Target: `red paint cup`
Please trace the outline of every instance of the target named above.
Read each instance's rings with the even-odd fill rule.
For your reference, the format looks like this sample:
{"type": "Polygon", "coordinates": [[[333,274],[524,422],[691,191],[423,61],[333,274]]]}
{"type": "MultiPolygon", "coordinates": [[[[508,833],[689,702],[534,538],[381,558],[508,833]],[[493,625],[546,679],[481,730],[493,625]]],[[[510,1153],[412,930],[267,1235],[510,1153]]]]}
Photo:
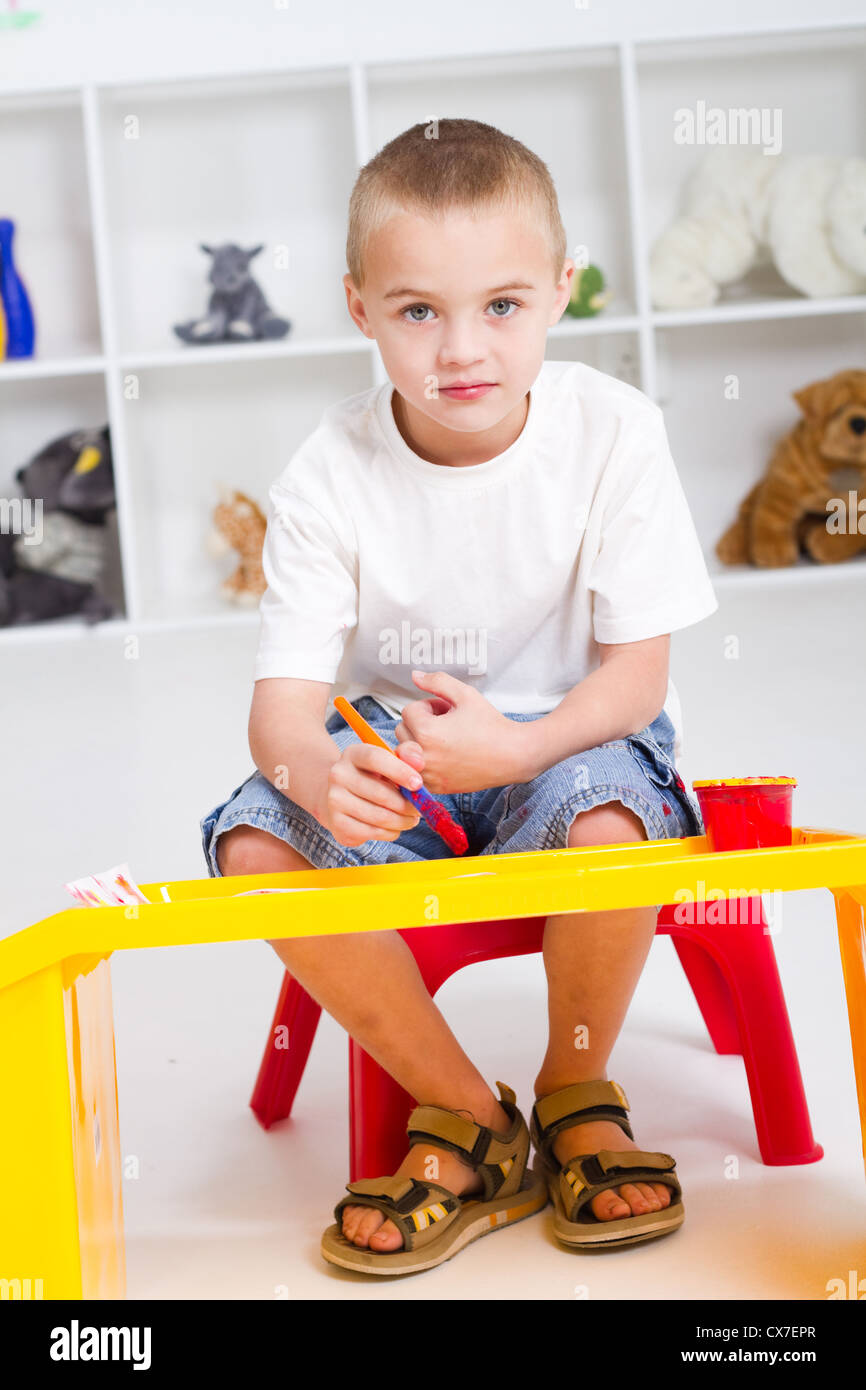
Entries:
{"type": "Polygon", "coordinates": [[[790,777],[768,777],[697,781],[693,783],[705,825],[708,849],[714,852],[765,847],[788,846],[792,845],[792,798],[797,779],[790,777]]]}

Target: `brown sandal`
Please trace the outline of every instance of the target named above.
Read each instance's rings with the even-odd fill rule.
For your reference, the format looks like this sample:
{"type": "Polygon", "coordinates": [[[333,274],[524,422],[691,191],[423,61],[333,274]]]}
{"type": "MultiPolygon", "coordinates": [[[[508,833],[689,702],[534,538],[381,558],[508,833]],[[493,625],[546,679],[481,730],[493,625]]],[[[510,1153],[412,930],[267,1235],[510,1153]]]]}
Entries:
{"type": "Polygon", "coordinates": [[[533,1167],[546,1181],[555,1207],[554,1228],[559,1240],[573,1247],[588,1249],[623,1246],[666,1234],[679,1227],[685,1218],[681,1187],[675,1173],[675,1161],[670,1154],[640,1150],[618,1151],[603,1149],[593,1154],[579,1154],[560,1164],[553,1150],[553,1140],[563,1129],[593,1120],[610,1120],[618,1123],[630,1139],[634,1138],[627,1116],[629,1106],[624,1090],[615,1081],[595,1080],[572,1084],[536,1101],[532,1110],[530,1132],[536,1154],[533,1167]],[[599,1220],[588,1205],[597,1194],[628,1182],[660,1182],[672,1188],[671,1204],[664,1209],[608,1221],[599,1220]]]}
{"type": "Polygon", "coordinates": [[[426,1143],[453,1152],[482,1176],[483,1192],[461,1197],[436,1182],[395,1175],[346,1183],[349,1194],[334,1207],[335,1223],[322,1234],[321,1253],[329,1263],[372,1274],[404,1274],[418,1272],[444,1262],[475,1239],[541,1211],[548,1201],[545,1179],[527,1169],[530,1136],[523,1116],[516,1106],[514,1091],[497,1081],[502,1106],[512,1122],[508,1132],[499,1133],[468,1120],[464,1114],[438,1106],[422,1105],[412,1110],[407,1127],[410,1144],[426,1143]],[[341,1233],[341,1212],[348,1205],[367,1205],[381,1210],[403,1235],[404,1246],[389,1253],[356,1246],[341,1233]]]}

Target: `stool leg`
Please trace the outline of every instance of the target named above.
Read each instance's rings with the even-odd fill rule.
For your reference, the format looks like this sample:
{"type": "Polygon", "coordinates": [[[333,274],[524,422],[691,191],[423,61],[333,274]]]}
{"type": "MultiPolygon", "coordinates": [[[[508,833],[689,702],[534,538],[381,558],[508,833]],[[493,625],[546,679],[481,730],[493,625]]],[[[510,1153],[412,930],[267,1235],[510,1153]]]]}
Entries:
{"type": "MultiPolygon", "coordinates": [[[[415,1100],[350,1037],[349,1042],[349,1087],[350,1181],[393,1173],[399,1165],[407,1149],[406,1124],[415,1100]]],[[[439,926],[433,933],[415,929],[399,932],[412,951],[426,987],[432,996],[466,954],[464,939],[469,931],[466,924],[439,926]]]]}
{"type": "Polygon", "coordinates": [[[672,927],[671,936],[680,961],[691,987],[716,1052],[721,1055],[739,1054],[741,1050],[739,1030],[733,1002],[724,975],[706,949],[689,940],[687,932],[681,933],[672,927]]]}
{"type": "Polygon", "coordinates": [[[407,1148],[406,1125],[415,1101],[351,1036],[349,1042],[349,1065],[350,1181],[392,1174],[399,1167],[407,1148]]]}
{"type": "MultiPolygon", "coordinates": [[[[407,1149],[406,1126],[409,1114],[417,1102],[350,1038],[350,1181],[394,1173],[407,1149]]],[[[540,951],[546,918],[540,917],[491,922],[474,922],[440,925],[432,933],[421,929],[407,929],[399,932],[412,951],[426,988],[432,996],[454,971],[475,961],[540,951]]]]}
{"type": "Polygon", "coordinates": [[[865,1170],[866,1166],[866,910],[866,885],[844,889],[832,890],[835,901],[840,952],[845,986],[851,1037],[856,1089],[861,1123],[861,1138],[865,1170]]]}
{"type": "Polygon", "coordinates": [[[306,1064],[321,1014],[321,1008],[294,978],[286,972],[251,1099],[249,1103],[263,1128],[268,1129],[276,1121],[288,1116],[306,1064]]]}

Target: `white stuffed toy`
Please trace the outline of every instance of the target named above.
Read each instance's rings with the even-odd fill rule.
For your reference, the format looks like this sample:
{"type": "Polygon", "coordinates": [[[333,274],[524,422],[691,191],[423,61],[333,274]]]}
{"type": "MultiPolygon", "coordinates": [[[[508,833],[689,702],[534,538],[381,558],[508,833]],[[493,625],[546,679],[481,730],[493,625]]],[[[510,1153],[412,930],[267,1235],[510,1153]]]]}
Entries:
{"type": "Polygon", "coordinates": [[[730,146],[713,149],[690,174],[683,191],[683,213],[655,240],[650,257],[650,294],[654,308],[666,310],[694,309],[717,301],[720,287],[738,280],[755,266],[772,263],[786,282],[809,297],[828,297],[866,292],[866,159],[853,157],[767,155],[751,147],[730,146]]]}

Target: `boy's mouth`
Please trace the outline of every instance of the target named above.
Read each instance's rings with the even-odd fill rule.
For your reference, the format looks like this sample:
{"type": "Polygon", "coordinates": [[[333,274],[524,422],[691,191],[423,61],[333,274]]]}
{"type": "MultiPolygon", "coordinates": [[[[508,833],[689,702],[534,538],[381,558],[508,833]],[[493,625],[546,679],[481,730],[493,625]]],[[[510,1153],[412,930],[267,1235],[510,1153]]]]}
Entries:
{"type": "Polygon", "coordinates": [[[469,382],[467,383],[456,383],[448,387],[438,387],[439,394],[458,400],[472,400],[483,396],[495,387],[496,383],[484,382],[469,382]]]}

